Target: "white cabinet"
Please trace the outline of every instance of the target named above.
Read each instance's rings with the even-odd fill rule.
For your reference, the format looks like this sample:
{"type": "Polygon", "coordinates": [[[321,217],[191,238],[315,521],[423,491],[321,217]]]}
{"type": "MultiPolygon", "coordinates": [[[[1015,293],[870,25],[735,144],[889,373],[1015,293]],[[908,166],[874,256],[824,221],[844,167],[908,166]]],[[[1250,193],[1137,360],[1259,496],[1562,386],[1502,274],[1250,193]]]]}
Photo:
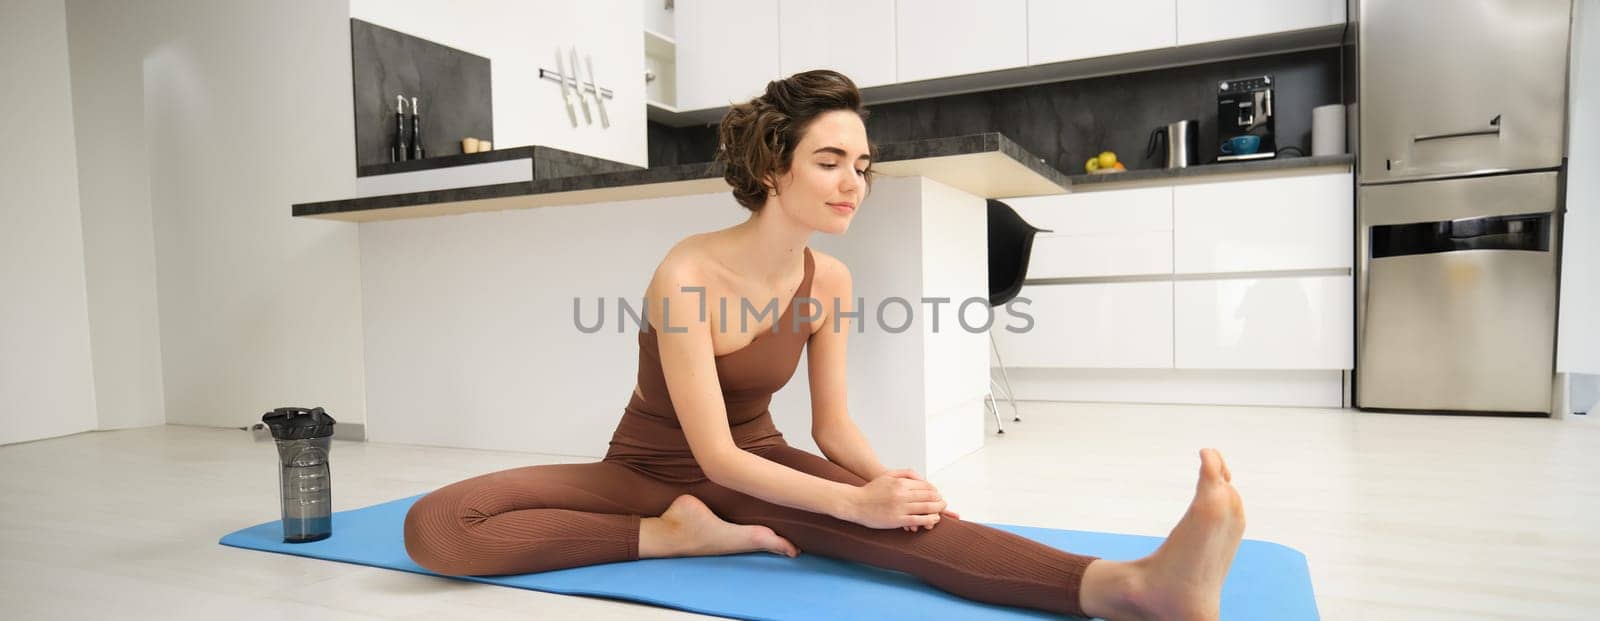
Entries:
{"type": "Polygon", "coordinates": [[[810,69],[827,68],[846,74],[861,88],[891,84],[896,81],[895,0],[870,0],[854,2],[843,0],[686,0],[675,5],[677,109],[686,110],[716,108],[742,102],[762,93],[767,82],[810,69]]]}
{"type": "Polygon", "coordinates": [[[1176,186],[1173,198],[1173,246],[1174,272],[1184,274],[1348,268],[1352,267],[1353,241],[1353,190],[1351,174],[1342,173],[1176,186]]]}
{"type": "Polygon", "coordinates": [[[896,36],[897,82],[908,82],[1025,66],[1028,61],[1027,0],[991,0],[979,3],[967,0],[904,0],[896,3],[895,28],[896,36]]]}
{"type": "Polygon", "coordinates": [[[1108,191],[1073,193],[1061,195],[1005,199],[1028,223],[1053,232],[1040,235],[1074,236],[1149,231],[1171,231],[1173,222],[1171,214],[1173,187],[1154,187],[1108,191]]]}
{"type": "Polygon", "coordinates": [[[1353,369],[1353,286],[1351,276],[1305,277],[1179,281],[1174,283],[1175,363],[1181,369],[1353,369]]]}
{"type": "Polygon", "coordinates": [[[1177,44],[1184,45],[1305,29],[1344,23],[1346,19],[1346,0],[1176,0],[1177,24],[1177,44]]]}
{"type": "Polygon", "coordinates": [[[1006,199],[1030,225],[1053,230],[1036,236],[1026,285],[1020,295],[1033,301],[1024,309],[1036,323],[1025,335],[991,329],[1008,367],[1131,369],[1341,370],[1353,367],[1353,176],[1344,168],[1304,174],[1006,199]],[[1051,278],[1083,280],[1038,283],[1051,278]]]}
{"type": "Polygon", "coordinates": [[[1170,274],[1172,267],[1172,189],[1169,186],[1006,200],[1033,226],[1052,230],[1035,237],[1027,278],[1031,279],[1151,274],[1170,274]]]}
{"type": "Polygon", "coordinates": [[[677,104],[680,111],[721,107],[747,100],[762,93],[768,81],[781,77],[779,47],[772,39],[779,30],[779,0],[687,0],[675,4],[676,60],[676,86],[677,104]]]}
{"type": "Polygon", "coordinates": [[[1075,236],[1040,236],[1035,239],[1027,278],[1032,279],[1123,276],[1134,275],[1171,274],[1172,261],[1172,234],[1168,231],[1154,231],[1075,236]]]}
{"type": "Polygon", "coordinates": [[[1031,329],[1022,317],[997,309],[991,332],[1007,366],[1026,367],[1112,368],[1171,368],[1173,364],[1172,282],[1134,282],[1058,285],[1035,285],[1024,287],[1015,302],[1015,312],[1033,317],[1031,329]],[[1028,330],[1022,333],[1012,333],[1006,326],[1028,330]]]}
{"type": "Polygon", "coordinates": [[[831,68],[850,76],[861,88],[884,86],[1131,53],[1185,45],[1342,24],[1346,15],[1345,0],[1129,0],[1117,4],[1082,0],[813,0],[684,0],[675,4],[677,108],[683,111],[722,107],[757,95],[769,80],[814,68],[831,68]]]}
{"type": "Polygon", "coordinates": [[[1039,64],[1089,58],[1173,46],[1177,39],[1175,16],[1177,0],[1126,0],[1112,4],[1088,0],[1028,0],[1028,64],[1039,64]]]}
{"type": "Polygon", "coordinates": [[[780,53],[780,74],[786,76],[812,69],[831,69],[845,74],[861,88],[891,84],[896,81],[895,23],[895,0],[780,0],[778,42],[780,53]]]}

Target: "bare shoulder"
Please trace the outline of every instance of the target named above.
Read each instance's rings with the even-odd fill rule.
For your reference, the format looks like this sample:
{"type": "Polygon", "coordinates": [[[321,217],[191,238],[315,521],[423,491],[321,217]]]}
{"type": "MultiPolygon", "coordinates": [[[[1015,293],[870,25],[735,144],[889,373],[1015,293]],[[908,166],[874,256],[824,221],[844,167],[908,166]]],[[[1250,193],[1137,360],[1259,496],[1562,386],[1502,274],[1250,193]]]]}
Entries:
{"type": "Polygon", "coordinates": [[[849,292],[853,287],[851,274],[847,265],[840,259],[816,249],[811,248],[814,264],[813,285],[813,291],[819,293],[824,292],[841,295],[849,292]]]}
{"type": "Polygon", "coordinates": [[[705,276],[710,272],[711,258],[706,249],[705,234],[694,234],[679,241],[672,246],[657,266],[652,278],[651,289],[656,289],[659,285],[676,286],[703,286],[705,276]]]}
{"type": "Polygon", "coordinates": [[[842,260],[812,248],[814,271],[810,297],[820,303],[821,321],[816,322],[816,329],[821,330],[824,325],[830,325],[835,309],[846,312],[854,309],[853,281],[848,267],[842,260]]]}
{"type": "MultiPolygon", "coordinates": [[[[698,234],[680,241],[671,247],[655,268],[646,289],[646,305],[652,324],[659,324],[661,319],[659,309],[663,307],[662,303],[666,301],[676,306],[682,305],[692,297],[698,303],[700,295],[695,290],[706,286],[709,269],[708,258],[698,234]]],[[[676,326],[684,320],[674,313],[672,321],[676,326]]]]}

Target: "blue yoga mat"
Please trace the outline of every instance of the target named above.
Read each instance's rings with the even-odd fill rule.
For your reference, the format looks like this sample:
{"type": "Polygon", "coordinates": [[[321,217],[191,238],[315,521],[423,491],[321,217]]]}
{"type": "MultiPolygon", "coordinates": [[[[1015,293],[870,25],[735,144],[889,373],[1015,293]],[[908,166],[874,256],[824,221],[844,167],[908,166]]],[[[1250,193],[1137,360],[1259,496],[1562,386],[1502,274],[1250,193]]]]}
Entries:
{"type": "MultiPolygon", "coordinates": [[[[718,616],[752,619],[846,619],[993,620],[1060,618],[1040,611],[985,604],[945,593],[907,574],[805,554],[793,559],[762,553],[712,557],[651,559],[511,576],[455,578],[470,581],[564,594],[616,598],[718,616]]],[[[402,526],[406,512],[420,495],[333,514],[333,536],[320,542],[283,544],[281,524],[276,520],[228,534],[219,541],[223,545],[435,575],[412,562],[404,550],[402,526]]],[[[1222,620],[1316,620],[1318,616],[1305,557],[1294,549],[1268,542],[1245,540],[1240,547],[1221,594],[1222,620]]],[[[996,524],[989,525],[1065,550],[1116,560],[1136,559],[1156,550],[1162,538],[996,524]]]]}

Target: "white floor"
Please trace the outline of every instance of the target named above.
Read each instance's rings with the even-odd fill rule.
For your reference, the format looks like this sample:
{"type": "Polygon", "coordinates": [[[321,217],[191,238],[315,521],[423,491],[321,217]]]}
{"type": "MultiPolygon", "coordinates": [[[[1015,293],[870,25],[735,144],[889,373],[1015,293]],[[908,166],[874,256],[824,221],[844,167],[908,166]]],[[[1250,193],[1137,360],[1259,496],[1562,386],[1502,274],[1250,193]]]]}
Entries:
{"type": "MultiPolygon", "coordinates": [[[[931,478],[966,519],[1066,528],[1163,535],[1188,502],[1201,445],[1223,448],[1246,503],[1250,538],[1281,542],[1307,553],[1321,610],[1326,619],[1593,619],[1600,607],[1600,421],[1408,416],[1307,409],[1033,403],[1022,403],[1023,423],[1008,424],[1008,433],[931,478]]],[[[245,431],[169,426],[99,433],[0,447],[0,611],[7,618],[294,618],[482,619],[499,618],[667,619],[698,616],[615,601],[554,595],[223,547],[215,542],[228,531],[276,518],[276,454],[270,443],[254,443],[245,431]]],[[[466,476],[523,465],[591,459],[339,442],[332,456],[336,507],[353,508],[425,491],[466,476]]]]}

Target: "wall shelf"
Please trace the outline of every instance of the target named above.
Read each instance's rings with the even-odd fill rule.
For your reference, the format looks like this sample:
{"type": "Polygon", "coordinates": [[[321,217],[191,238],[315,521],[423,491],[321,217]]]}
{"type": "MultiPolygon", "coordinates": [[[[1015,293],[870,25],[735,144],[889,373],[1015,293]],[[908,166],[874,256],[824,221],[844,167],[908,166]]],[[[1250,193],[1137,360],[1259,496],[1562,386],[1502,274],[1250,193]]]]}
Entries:
{"type": "Polygon", "coordinates": [[[679,113],[676,107],[675,39],[649,29],[643,29],[645,55],[647,120],[674,126],[682,126],[692,124],[679,113]]]}
{"type": "Polygon", "coordinates": [[[675,61],[675,40],[671,37],[656,32],[646,28],[643,32],[645,44],[645,52],[647,56],[655,56],[670,61],[675,61]]]}

